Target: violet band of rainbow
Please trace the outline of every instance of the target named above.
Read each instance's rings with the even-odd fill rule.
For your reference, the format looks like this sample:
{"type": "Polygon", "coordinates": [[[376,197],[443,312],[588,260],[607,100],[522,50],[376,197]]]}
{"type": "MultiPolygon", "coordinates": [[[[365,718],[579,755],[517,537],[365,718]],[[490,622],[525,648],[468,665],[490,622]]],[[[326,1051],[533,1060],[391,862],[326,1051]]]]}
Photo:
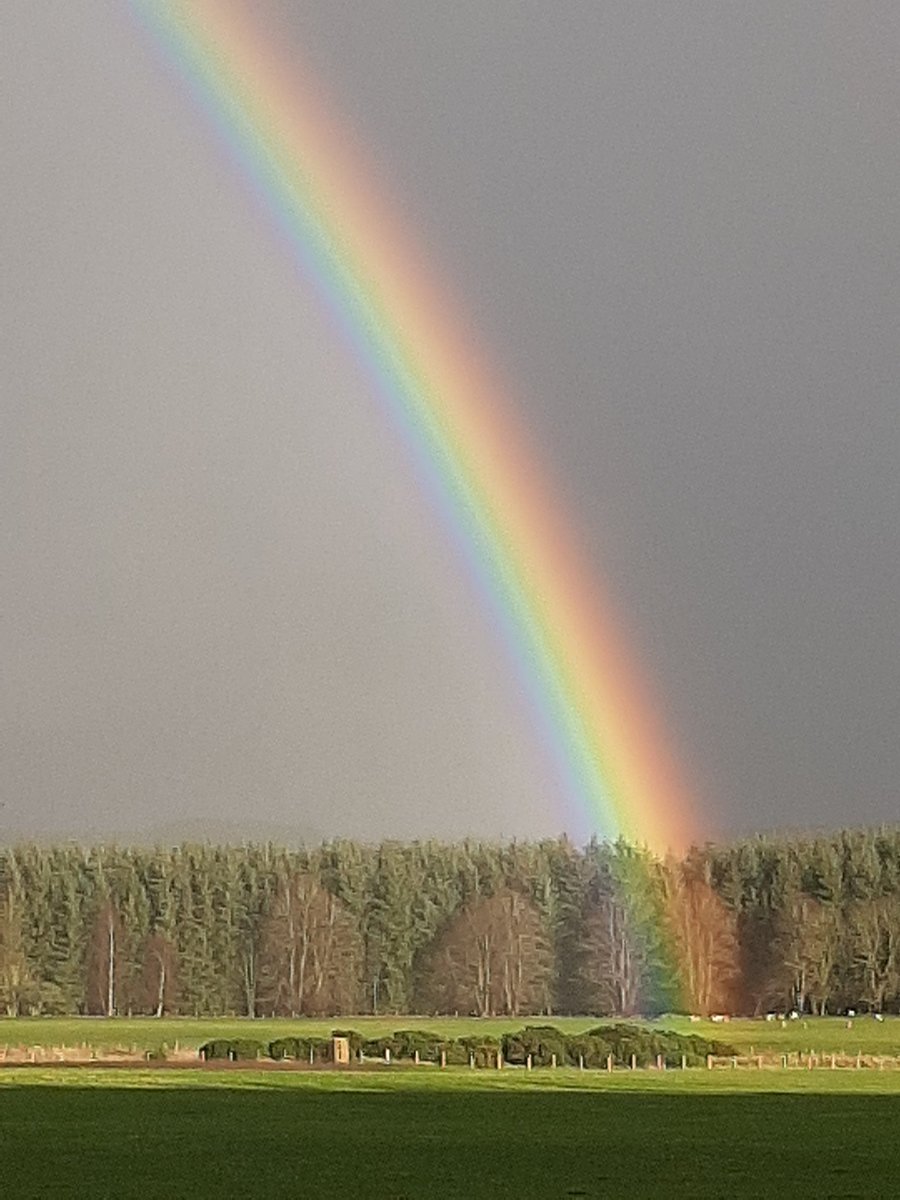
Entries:
{"type": "Polygon", "coordinates": [[[698,835],[694,808],[643,676],[601,584],[586,571],[568,517],[561,510],[505,392],[398,221],[380,199],[352,137],[319,102],[315,80],[304,64],[284,62],[253,5],[232,0],[131,0],[140,21],[153,35],[274,221],[304,275],[310,278],[372,386],[380,404],[407,446],[422,486],[437,509],[509,657],[512,678],[527,697],[537,732],[555,765],[569,810],[561,818],[605,838],[623,837],[659,852],[681,850],[698,835]]]}

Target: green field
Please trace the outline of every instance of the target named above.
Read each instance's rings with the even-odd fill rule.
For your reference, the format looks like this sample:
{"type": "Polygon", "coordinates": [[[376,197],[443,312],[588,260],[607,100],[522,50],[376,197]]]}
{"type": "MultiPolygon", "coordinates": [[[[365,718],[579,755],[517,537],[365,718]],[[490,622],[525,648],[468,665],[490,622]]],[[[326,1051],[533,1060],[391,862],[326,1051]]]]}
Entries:
{"type": "MultiPolygon", "coordinates": [[[[266,1041],[289,1034],[328,1034],[334,1028],[354,1028],[369,1037],[417,1027],[456,1037],[466,1034],[496,1034],[517,1029],[528,1023],[551,1023],[568,1032],[581,1032],[606,1021],[593,1017],[515,1018],[491,1019],[405,1016],[379,1017],[362,1016],[345,1018],[278,1020],[165,1018],[0,1018],[0,1046],[66,1045],[73,1046],[155,1048],[162,1044],[195,1047],[214,1037],[248,1037],[266,1041]]],[[[722,1024],[672,1016],[653,1022],[659,1027],[729,1042],[741,1052],[798,1052],[900,1055],[900,1017],[888,1017],[879,1023],[870,1017],[856,1017],[848,1030],[846,1018],[812,1018],[784,1023],[761,1020],[736,1020],[722,1024]]]]}
{"type": "MultiPolygon", "coordinates": [[[[482,1070],[377,1066],[367,1071],[282,1072],[253,1069],[123,1069],[0,1067],[0,1142],[5,1196],[175,1197],[458,1198],[619,1197],[885,1197],[897,1195],[900,1169],[900,1070],[704,1070],[672,1071],[482,1070]]],[[[335,1021],[33,1019],[0,1021],[0,1044],[196,1045],[214,1035],[260,1038],[330,1031],[335,1021]]],[[[900,1051],[900,1021],[820,1019],[781,1024],[748,1020],[724,1025],[668,1018],[659,1025],[728,1040],[740,1050],[840,1052],[892,1056],[900,1051]]],[[[340,1021],[371,1035],[417,1025],[454,1035],[519,1028],[523,1022],[404,1017],[340,1021]]],[[[579,1031],[597,1022],[593,1019],[557,1019],[559,1027],[579,1031]]]]}
{"type": "Polygon", "coordinates": [[[522,1072],[336,1073],[272,1075],[251,1070],[227,1073],[8,1070],[0,1073],[0,1127],[6,1195],[17,1197],[351,1197],[521,1200],[556,1197],[884,1197],[897,1195],[900,1148],[895,1132],[900,1112],[900,1072],[789,1073],[778,1077],[780,1092],[767,1091],[773,1073],[731,1072],[640,1073],[522,1072]]]}

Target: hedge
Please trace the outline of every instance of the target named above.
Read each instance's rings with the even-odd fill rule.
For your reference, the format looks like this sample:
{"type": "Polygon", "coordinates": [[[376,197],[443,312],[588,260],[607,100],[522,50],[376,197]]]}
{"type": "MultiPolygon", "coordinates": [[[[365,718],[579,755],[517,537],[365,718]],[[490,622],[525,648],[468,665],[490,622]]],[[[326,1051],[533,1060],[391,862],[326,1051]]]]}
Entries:
{"type": "MultiPolygon", "coordinates": [[[[602,1069],[610,1058],[617,1066],[650,1066],[661,1057],[667,1066],[701,1066],[709,1055],[728,1058],[738,1052],[732,1046],[718,1041],[625,1023],[597,1026],[581,1034],[567,1035],[553,1025],[530,1025],[497,1038],[481,1035],[450,1039],[426,1030],[398,1030],[391,1036],[365,1040],[355,1031],[335,1030],[331,1036],[348,1038],[352,1057],[384,1058],[389,1049],[392,1060],[411,1061],[418,1055],[421,1062],[438,1063],[444,1055],[449,1066],[471,1064],[482,1069],[496,1065],[498,1051],[510,1065],[526,1065],[530,1057],[532,1066],[568,1065],[602,1069]]],[[[249,1039],[213,1039],[199,1048],[202,1059],[254,1060],[262,1057],[318,1064],[332,1062],[332,1038],[287,1036],[266,1044],[249,1039]]]]}

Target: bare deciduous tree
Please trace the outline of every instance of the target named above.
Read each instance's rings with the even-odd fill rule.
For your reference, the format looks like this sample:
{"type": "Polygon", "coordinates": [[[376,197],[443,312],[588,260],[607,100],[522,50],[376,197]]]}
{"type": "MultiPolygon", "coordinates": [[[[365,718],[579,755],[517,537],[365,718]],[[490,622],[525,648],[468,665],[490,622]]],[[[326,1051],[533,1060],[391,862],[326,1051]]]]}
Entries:
{"type": "Polygon", "coordinates": [[[545,1011],[549,1003],[552,971],[552,954],[536,906],[518,891],[506,887],[492,896],[474,898],[458,912],[438,941],[425,969],[424,997],[427,1007],[446,1012],[463,1011],[485,1016],[498,1014],[513,1015],[545,1011]]]}
{"type": "Polygon", "coordinates": [[[702,865],[688,860],[684,862],[667,861],[662,874],[666,918],[671,945],[672,966],[678,977],[681,1006],[691,1012],[704,1015],[716,1012],[729,1012],[733,1009],[739,972],[735,916],[703,876],[702,865]]]}
{"type": "Polygon", "coordinates": [[[298,874],[280,881],[271,909],[262,925],[259,961],[259,988],[260,1008],[282,1015],[311,1015],[352,1011],[358,1004],[361,938],[338,899],[310,874],[298,874]]]}

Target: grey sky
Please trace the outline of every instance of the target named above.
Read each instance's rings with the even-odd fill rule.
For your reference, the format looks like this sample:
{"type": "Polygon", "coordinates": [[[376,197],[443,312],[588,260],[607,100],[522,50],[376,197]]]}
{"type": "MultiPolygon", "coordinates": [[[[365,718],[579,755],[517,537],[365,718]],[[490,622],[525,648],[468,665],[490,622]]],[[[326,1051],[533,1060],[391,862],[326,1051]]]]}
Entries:
{"type": "MultiPolygon", "coordinates": [[[[652,678],[711,831],[897,820],[900,761],[900,596],[897,222],[900,10],[894,3],[462,2],[252,3],[282,44],[302,46],[492,354],[506,374],[652,678]]],[[[135,828],[183,818],[258,821],[361,836],[585,831],[561,801],[494,639],[366,386],[245,188],[122,4],[104,0],[8,0],[0,11],[3,171],[2,589],[3,737],[0,825],[53,830],[135,828]]]]}

